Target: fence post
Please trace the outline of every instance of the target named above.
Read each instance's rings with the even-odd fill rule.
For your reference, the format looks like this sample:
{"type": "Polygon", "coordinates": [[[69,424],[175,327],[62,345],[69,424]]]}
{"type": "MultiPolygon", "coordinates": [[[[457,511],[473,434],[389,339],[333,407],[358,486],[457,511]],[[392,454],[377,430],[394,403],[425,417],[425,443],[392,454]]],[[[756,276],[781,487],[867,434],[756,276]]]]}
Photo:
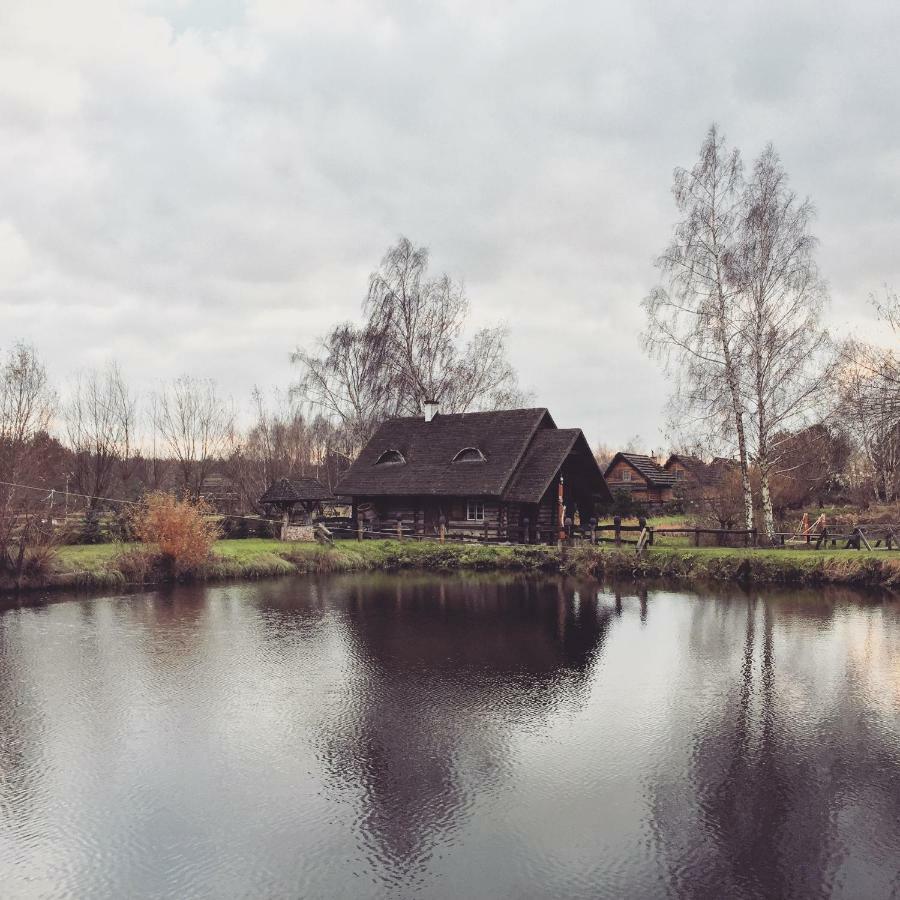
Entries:
{"type": "Polygon", "coordinates": [[[526,516],[522,518],[522,543],[527,544],[531,544],[530,518],[526,516]]]}
{"type": "Polygon", "coordinates": [[[590,519],[590,539],[592,545],[596,545],[596,532],[597,520],[595,516],[590,519]]]}
{"type": "Polygon", "coordinates": [[[654,545],[654,526],[648,526],[648,543],[649,547],[654,545]]]}
{"type": "Polygon", "coordinates": [[[694,546],[699,548],[700,544],[700,530],[698,527],[694,529],[694,546]]]}
{"type": "Polygon", "coordinates": [[[888,529],[887,535],[885,540],[887,549],[890,550],[892,549],[894,534],[893,529],[888,529]]]}
{"type": "Polygon", "coordinates": [[[613,520],[614,526],[614,538],[616,546],[621,546],[621,516],[616,515],[613,520]]]}
{"type": "Polygon", "coordinates": [[[363,539],[363,517],[360,513],[357,517],[357,540],[361,542],[363,539]]]}
{"type": "Polygon", "coordinates": [[[439,519],[439,541],[442,545],[446,540],[446,518],[442,515],[439,519]]]}
{"type": "Polygon", "coordinates": [[[397,533],[397,537],[398,541],[403,541],[402,520],[398,518],[396,526],[397,533]]]}

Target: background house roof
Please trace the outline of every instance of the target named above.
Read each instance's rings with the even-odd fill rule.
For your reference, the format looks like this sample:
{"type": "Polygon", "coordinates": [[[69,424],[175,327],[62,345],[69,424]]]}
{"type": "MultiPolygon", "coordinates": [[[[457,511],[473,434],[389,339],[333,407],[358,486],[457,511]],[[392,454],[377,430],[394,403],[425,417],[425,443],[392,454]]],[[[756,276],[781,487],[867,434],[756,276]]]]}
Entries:
{"type": "Polygon", "coordinates": [[[676,477],[657,463],[650,457],[646,455],[620,452],[616,454],[610,462],[606,470],[607,476],[618,461],[625,460],[633,469],[637,471],[646,482],[652,486],[661,488],[674,486],[676,477]]]}
{"type": "Polygon", "coordinates": [[[438,414],[428,423],[421,417],[396,418],[383,423],[336,487],[336,492],[343,495],[383,496],[388,495],[448,495],[501,496],[539,428],[556,430],[551,416],[545,408],[535,408],[456,414],[438,414]],[[380,456],[389,449],[398,450],[407,461],[404,465],[375,465],[380,456]],[[484,455],[485,461],[452,461],[459,451],[471,447],[479,449],[484,455]]]}
{"type": "Polygon", "coordinates": [[[713,486],[719,484],[730,472],[740,467],[736,461],[721,457],[715,457],[710,464],[695,456],[690,455],[672,454],[665,464],[666,470],[670,470],[670,466],[677,462],[696,479],[698,483],[704,486],[713,486]]]}

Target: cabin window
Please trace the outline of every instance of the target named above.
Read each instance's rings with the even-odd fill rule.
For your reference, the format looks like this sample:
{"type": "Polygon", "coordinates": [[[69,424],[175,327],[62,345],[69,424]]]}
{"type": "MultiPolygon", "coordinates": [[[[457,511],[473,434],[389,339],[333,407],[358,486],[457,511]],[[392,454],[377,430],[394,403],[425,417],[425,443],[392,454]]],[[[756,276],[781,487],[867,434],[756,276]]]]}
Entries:
{"type": "Polygon", "coordinates": [[[632,480],[631,476],[632,472],[628,469],[623,469],[621,475],[622,481],[630,482],[632,480]]]}
{"type": "Polygon", "coordinates": [[[397,465],[404,464],[406,461],[400,450],[390,449],[383,452],[376,461],[375,465],[397,465]]]}
{"type": "Polygon", "coordinates": [[[484,506],[483,501],[467,500],[467,513],[466,517],[469,522],[483,522],[485,517],[484,506]]]}
{"type": "Polygon", "coordinates": [[[676,480],[679,480],[683,478],[684,473],[682,469],[680,468],[675,468],[674,472],[676,480]]]}
{"type": "Polygon", "coordinates": [[[483,462],[487,460],[481,450],[475,447],[468,447],[459,451],[454,457],[452,461],[455,463],[458,462],[483,462]]]}

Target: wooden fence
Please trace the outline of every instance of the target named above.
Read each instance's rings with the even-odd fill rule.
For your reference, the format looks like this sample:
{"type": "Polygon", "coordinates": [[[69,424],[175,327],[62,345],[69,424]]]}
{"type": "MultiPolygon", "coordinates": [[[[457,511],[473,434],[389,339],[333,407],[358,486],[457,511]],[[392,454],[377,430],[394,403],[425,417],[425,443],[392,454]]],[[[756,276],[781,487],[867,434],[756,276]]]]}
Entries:
{"type": "MultiPolygon", "coordinates": [[[[654,526],[644,523],[628,525],[615,520],[611,523],[592,522],[586,526],[576,526],[568,521],[563,529],[558,526],[512,525],[499,526],[483,523],[440,525],[430,529],[402,520],[358,520],[333,518],[324,522],[335,536],[359,540],[386,539],[492,544],[552,544],[563,542],[570,545],[591,544],[607,544],[639,547],[665,545],[669,537],[677,537],[696,547],[707,546],[756,548],[765,543],[756,529],[733,529],[694,527],[654,526]]],[[[848,529],[843,532],[826,529],[820,532],[801,535],[793,532],[777,532],[775,547],[806,547],[817,550],[841,547],[862,550],[900,550],[900,527],[887,525],[848,529]]]]}

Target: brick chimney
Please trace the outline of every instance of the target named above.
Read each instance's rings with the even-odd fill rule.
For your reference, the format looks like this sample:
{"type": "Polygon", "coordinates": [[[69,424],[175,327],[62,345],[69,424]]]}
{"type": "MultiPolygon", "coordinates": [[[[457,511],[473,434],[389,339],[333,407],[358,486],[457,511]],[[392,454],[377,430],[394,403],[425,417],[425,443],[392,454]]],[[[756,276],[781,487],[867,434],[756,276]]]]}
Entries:
{"type": "Polygon", "coordinates": [[[426,422],[431,422],[436,414],[437,415],[439,411],[439,405],[436,399],[426,399],[423,404],[424,412],[424,418],[426,422]]]}

